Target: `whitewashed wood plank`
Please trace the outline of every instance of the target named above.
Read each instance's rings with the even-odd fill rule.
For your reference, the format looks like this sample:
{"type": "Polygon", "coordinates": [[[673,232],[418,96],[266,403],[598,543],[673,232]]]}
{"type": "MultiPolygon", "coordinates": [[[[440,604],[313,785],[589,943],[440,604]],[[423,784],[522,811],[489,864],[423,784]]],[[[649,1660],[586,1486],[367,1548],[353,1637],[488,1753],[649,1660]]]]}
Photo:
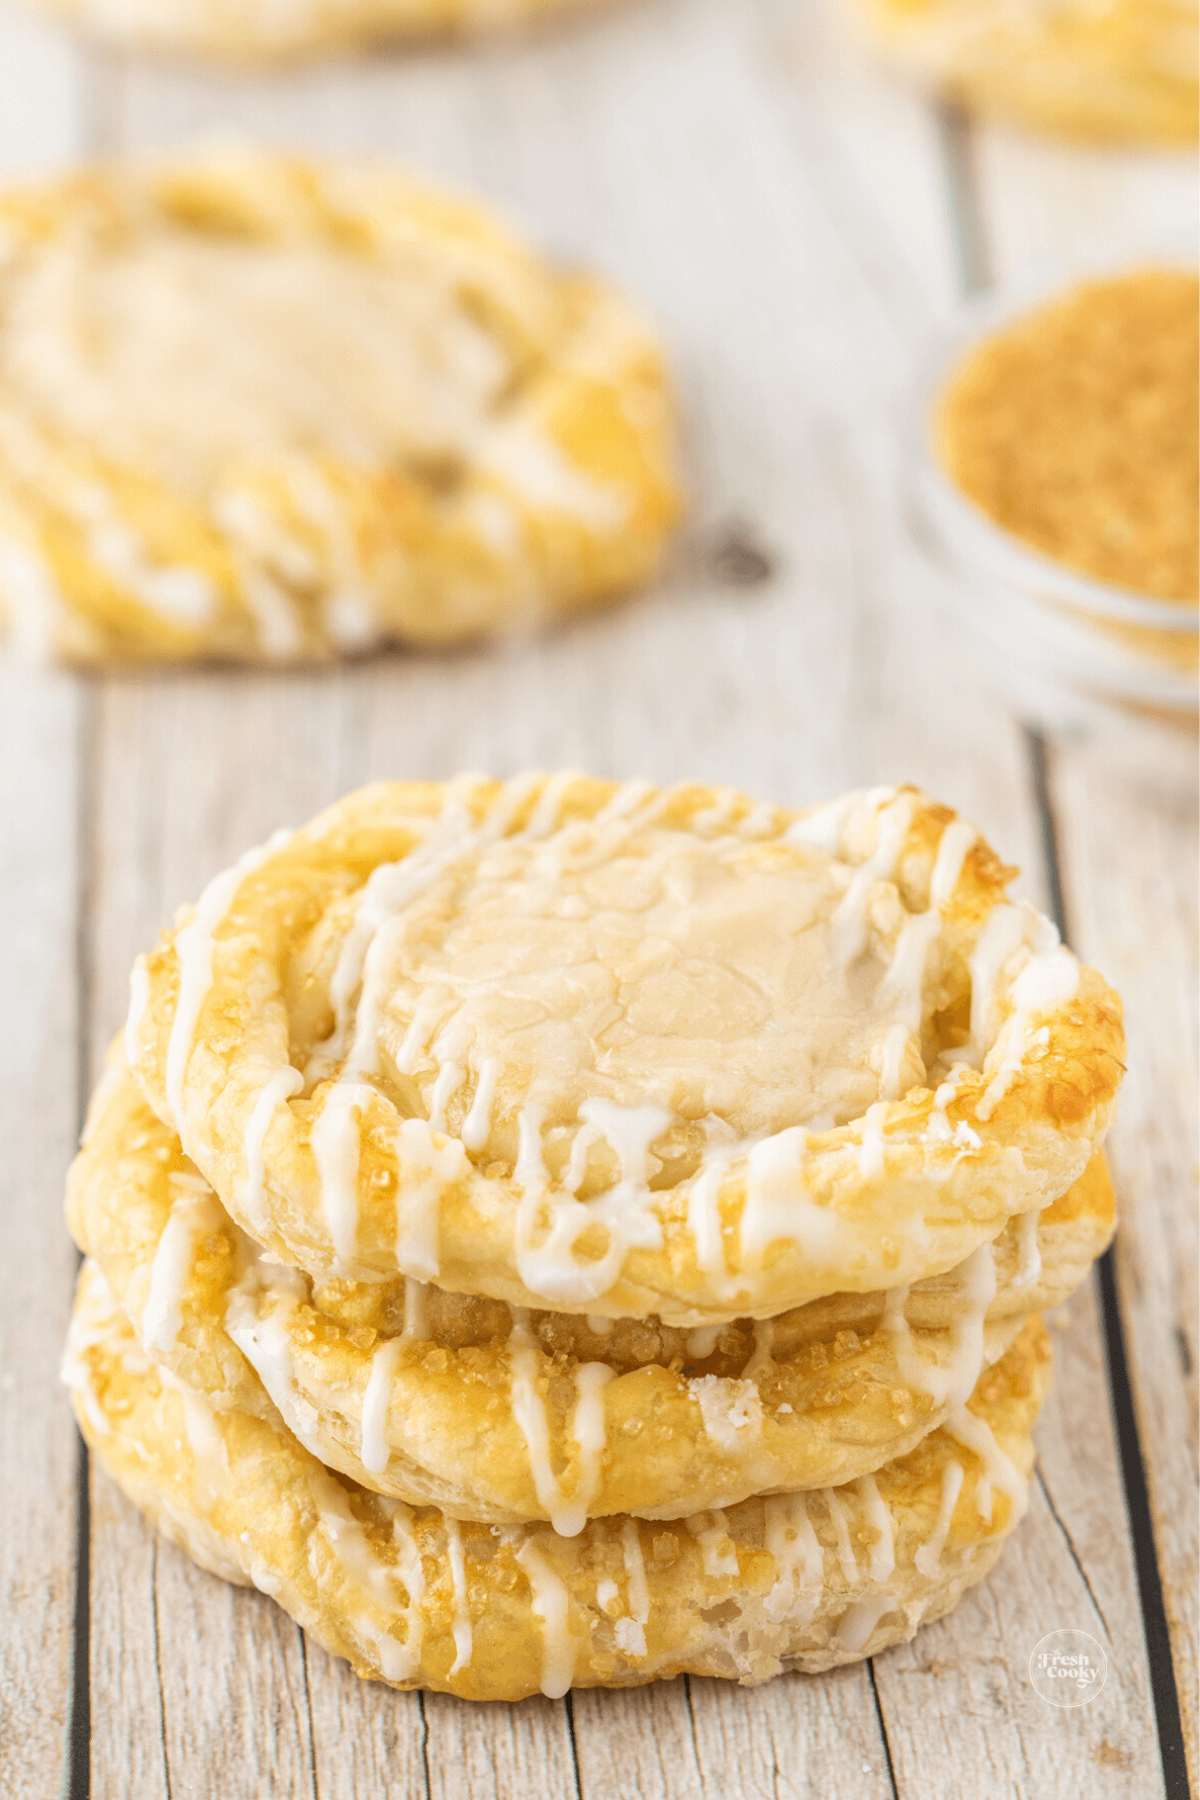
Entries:
{"type": "Polygon", "coordinates": [[[81,102],[85,80],[79,57],[70,39],[34,15],[6,8],[0,12],[0,179],[7,180],[36,176],[59,167],[80,145],[81,102]]]}
{"type": "Polygon", "coordinates": [[[914,1640],[875,1659],[876,1678],[885,1715],[898,1793],[1039,1797],[1075,1792],[1133,1800],[1162,1795],[1162,1784],[1143,1670],[1122,1644],[1111,1643],[1072,1560],[1059,1552],[1062,1539],[1039,1485],[1034,1484],[1028,1513],[989,1581],[968,1592],[953,1613],[921,1631],[914,1640]],[[1063,1627],[1089,1631],[1105,1650],[1109,1670],[1103,1691],[1088,1706],[1065,1709],[1048,1705],[1031,1686],[1027,1665],[1040,1637],[1063,1627]]]}
{"type": "MultiPolygon", "coordinates": [[[[272,1800],[277,1794],[293,1800],[318,1800],[314,1775],[303,1640],[295,1625],[271,1601],[254,1590],[232,1586],[203,1571],[173,1546],[160,1540],[155,1551],[154,1592],[162,1699],[162,1732],[170,1796],[246,1795],[249,1800],[272,1800]]],[[[93,1742],[103,1733],[103,1711],[97,1713],[93,1742]]]]}
{"type": "Polygon", "coordinates": [[[164,1740],[156,1572],[157,1558],[169,1548],[144,1526],[142,1518],[95,1463],[90,1470],[90,1527],[93,1545],[104,1545],[105,1555],[91,1560],[90,1667],[92,1688],[103,1711],[94,1714],[89,1772],[93,1791],[120,1800],[170,1800],[171,1788],[164,1740]]]}
{"type": "Polygon", "coordinates": [[[707,1800],[719,1800],[733,1792],[752,1800],[805,1800],[815,1793],[832,1800],[887,1800],[893,1791],[886,1747],[881,1736],[868,1667],[861,1665],[815,1677],[788,1675],[749,1695],[725,1681],[693,1681],[690,1685],[697,1757],[704,1778],[701,1790],[707,1800]]]}
{"type": "Polygon", "coordinates": [[[303,1640],[306,1652],[316,1795],[323,1800],[427,1800],[428,1789],[423,1718],[424,1697],[417,1693],[400,1694],[382,1685],[362,1682],[344,1661],[330,1657],[310,1640],[303,1640]]]}
{"type": "Polygon", "coordinates": [[[534,1793],[567,1800],[576,1793],[571,1737],[564,1704],[536,1697],[516,1705],[467,1705],[446,1695],[430,1694],[423,1699],[428,1730],[427,1751],[430,1800],[504,1800],[534,1793]]]}
{"type": "MultiPolygon", "coordinates": [[[[0,1554],[0,1706],[0,1768],[6,1793],[38,1800],[64,1786],[72,1676],[77,1452],[74,1428],[56,1375],[76,1262],[61,1223],[61,1176],[73,1148],[79,1102],[76,1034],[80,795],[75,779],[81,708],[71,682],[0,666],[0,992],[4,992],[8,1027],[0,1045],[0,1138],[7,1148],[0,1183],[0,1255],[9,1274],[0,1338],[0,1554]]],[[[76,72],[72,53],[55,33],[19,15],[0,14],[0,180],[20,179],[64,160],[75,139],[76,72]]]]}
{"type": "Polygon", "coordinates": [[[1116,261],[1161,247],[1195,255],[1200,219],[1197,203],[1200,182],[1193,153],[1103,151],[1057,143],[994,126],[980,126],[974,137],[974,165],[995,280],[1011,279],[1091,258],[1116,261]]]}
{"type": "Polygon", "coordinates": [[[1155,797],[1103,774],[1080,752],[1064,751],[1055,759],[1057,811],[1069,922],[1080,950],[1101,965],[1125,998],[1130,1065],[1110,1149],[1122,1212],[1116,1254],[1118,1289],[1187,1749],[1194,1766],[1197,1726],[1197,1461],[1197,1228],[1197,940],[1197,834],[1194,808],[1155,797]]]}
{"type": "Polygon", "coordinates": [[[36,1800],[62,1783],[71,1685],[75,1546],[76,1436],[57,1372],[72,1291],[75,1257],[61,1221],[62,1175],[73,1149],[79,1105],[76,1039],[79,798],[75,780],[78,710],[75,692],[65,678],[33,678],[7,668],[0,672],[0,990],[5,998],[5,1029],[0,1035],[0,1140],[6,1149],[0,1174],[0,1254],[7,1277],[0,1318],[0,1582],[0,1688],[3,1716],[0,1756],[5,1792],[36,1800]]]}

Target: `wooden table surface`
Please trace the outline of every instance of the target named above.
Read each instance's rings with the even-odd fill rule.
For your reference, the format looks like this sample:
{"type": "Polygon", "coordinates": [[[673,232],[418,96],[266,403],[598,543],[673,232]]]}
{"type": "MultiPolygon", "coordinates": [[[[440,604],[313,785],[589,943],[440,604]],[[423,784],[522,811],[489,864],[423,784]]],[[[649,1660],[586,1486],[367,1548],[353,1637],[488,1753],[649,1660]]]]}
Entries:
{"type": "Polygon", "coordinates": [[[518,41],[332,64],[241,80],[87,53],[14,15],[0,16],[0,174],[26,174],[89,152],[149,148],[231,129],[308,146],[393,153],[498,201],[556,255],[600,266],[641,299],[669,340],[685,418],[692,516],[674,571],[658,592],[571,628],[463,656],[399,657],[318,675],[176,674],[145,678],[0,675],[0,1267],[4,1268],[0,1696],[0,1786],[8,1797],[130,1800],[457,1800],[530,1795],[715,1800],[1185,1796],[1196,1722],[1196,819],[1192,804],[1140,791],[1081,748],[1047,748],[1014,717],[904,534],[898,418],[921,342],[962,293],[1058,258],[1193,232],[1197,186],[1190,157],[1083,152],[963,123],[882,79],[842,45],[813,0],[634,0],[518,41]],[[103,1047],[125,1012],[130,961],[183,901],[246,847],[367,779],[569,764],[608,774],[725,781],[794,804],[865,783],[913,779],[965,812],[1022,871],[1024,892],[1062,915],[1074,945],[1124,992],[1131,1067],[1111,1148],[1123,1217],[1116,1253],[1053,1323],[1058,1367],[1029,1514],[991,1579],[907,1646],[827,1677],[788,1676],[756,1691],[685,1678],[634,1692],[481,1707],[358,1682],[259,1594],[225,1587],[153,1537],[105,1477],[87,1469],[56,1373],[77,1257],[61,1224],[61,1181],[103,1047]],[[1040,1637],[1072,1626],[1102,1642],[1111,1673],[1091,1706],[1052,1710],[1031,1689],[1026,1665],[1040,1637]]]}

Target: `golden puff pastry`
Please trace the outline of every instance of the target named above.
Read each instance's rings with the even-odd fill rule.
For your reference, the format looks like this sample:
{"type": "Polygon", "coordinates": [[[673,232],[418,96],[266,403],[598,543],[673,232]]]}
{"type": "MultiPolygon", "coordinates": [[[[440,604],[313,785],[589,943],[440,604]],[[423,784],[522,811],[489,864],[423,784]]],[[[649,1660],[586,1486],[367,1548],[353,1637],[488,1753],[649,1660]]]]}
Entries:
{"type": "MultiPolygon", "coordinates": [[[[259,1255],[140,1096],[118,1053],[91,1109],[83,1147],[68,1182],[68,1222],[79,1247],[97,1263],[145,1351],[219,1407],[282,1420],[315,1456],[365,1486],[463,1518],[505,1524],[547,1518],[561,1535],[575,1535],[589,1518],[620,1512],[668,1519],[764,1493],[842,1484],[907,1451],[948,1416],[1018,1333],[1031,1297],[1064,1300],[1108,1237],[1028,1214],[959,1270],[924,1284],[945,1325],[922,1328],[922,1287],[891,1296],[839,1296],[769,1321],[685,1332],[654,1319],[610,1321],[569,1314],[516,1312],[503,1304],[416,1284],[318,1283],[259,1255]]],[[[1101,1158],[1049,1212],[1091,1221],[1112,1193],[1101,1158]]]]}
{"type": "Polygon", "coordinates": [[[35,5],[90,35],[124,47],[170,55],[199,56],[237,63],[261,64],[377,43],[469,31],[493,31],[583,8],[589,0],[281,0],[146,0],[32,0],[35,5]]]}
{"type": "Polygon", "coordinates": [[[135,972],[126,1053],[145,1096],[239,1224],[271,1253],[324,1281],[416,1278],[453,1291],[602,1317],[653,1316],[686,1328],[777,1314],[829,1295],[894,1289],[955,1268],[1021,1215],[1048,1206],[1082,1176],[1112,1118],[1124,1054],[1119,1001],[1096,972],[1080,966],[1045,919],[1006,898],[1007,872],[971,826],[912,789],[871,789],[803,814],[756,803],[732,791],[564,776],[375,785],[223,873],[135,972]]]}
{"type": "Polygon", "coordinates": [[[669,398],[657,343],[620,296],[586,275],[554,273],[486,212],[383,165],[330,159],[317,162],[249,148],[196,153],[155,165],[111,168],[0,196],[0,623],[25,653],[88,662],[209,658],[304,662],[386,643],[445,644],[593,605],[654,575],[678,510],[669,398]]]}
{"type": "Polygon", "coordinates": [[[63,1369],[81,1428],[98,1460],[158,1527],[214,1573],[267,1591],[329,1650],[348,1658],[360,1674],[483,1700],[514,1700],[539,1690],[557,1697],[573,1686],[627,1686],[685,1671],[757,1683],[792,1667],[814,1672],[861,1658],[911,1636],[921,1620],[938,1617],[987,1572],[1023,1507],[1033,1455],[1029,1431],[1045,1387],[1049,1349],[1045,1329],[1034,1319],[965,1405],[910,1453],[851,1486],[745,1503],[672,1523],[596,1522],[571,1539],[542,1528],[471,1525],[373,1494],[330,1473],[287,1432],[245,1412],[222,1412],[157,1366],[142,1351],[93,1264],[85,1264],[63,1369]]]}
{"type": "Polygon", "coordinates": [[[856,0],[856,10],[882,47],[901,67],[964,106],[1053,133],[1086,140],[1184,144],[1195,140],[1198,126],[1198,13],[1196,0],[856,0]]]}

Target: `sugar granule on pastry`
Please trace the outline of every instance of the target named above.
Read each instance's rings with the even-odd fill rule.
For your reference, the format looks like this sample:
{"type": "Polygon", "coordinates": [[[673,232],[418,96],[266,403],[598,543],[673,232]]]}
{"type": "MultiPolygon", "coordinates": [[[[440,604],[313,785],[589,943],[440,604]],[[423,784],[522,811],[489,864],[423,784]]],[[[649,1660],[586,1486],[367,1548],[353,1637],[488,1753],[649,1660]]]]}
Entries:
{"type": "Polygon", "coordinates": [[[0,197],[0,624],[25,652],[86,662],[212,658],[295,662],[361,652],[383,642],[450,643],[588,607],[653,576],[679,508],[666,380],[655,338],[616,292],[585,276],[552,271],[486,212],[381,164],[301,159],[243,148],[97,171],[0,197]]]}
{"type": "Polygon", "coordinates": [[[1123,1066],[1118,998],[1060,944],[1052,925],[1006,897],[1007,872],[972,827],[911,789],[876,789],[800,814],[702,787],[607,783],[569,775],[369,787],[222,875],[138,970],[126,1041],[130,1065],[148,1100],[240,1226],[270,1251],[322,1280],[409,1277],[523,1306],[614,1317],[651,1315],[687,1328],[777,1314],[832,1294],[898,1288],[956,1267],[1017,1217],[1056,1201],[1082,1174],[1110,1125],[1123,1066]]]}

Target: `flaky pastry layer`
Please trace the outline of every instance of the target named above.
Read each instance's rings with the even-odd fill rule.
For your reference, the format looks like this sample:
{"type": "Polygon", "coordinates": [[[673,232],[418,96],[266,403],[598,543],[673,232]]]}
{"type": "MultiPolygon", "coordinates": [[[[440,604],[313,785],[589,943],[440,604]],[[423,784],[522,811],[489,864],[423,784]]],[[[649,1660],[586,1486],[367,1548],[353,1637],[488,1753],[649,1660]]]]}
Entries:
{"type": "Polygon", "coordinates": [[[1055,1201],[1082,1175],[1112,1119],[1124,1051],[1119,1001],[1096,972],[1080,966],[1045,919],[1006,900],[1006,872],[972,827],[911,789],[873,789],[803,815],[695,785],[663,789],[567,776],[388,784],[362,790],[219,878],[136,971],[126,1045],[135,1078],[237,1222],[272,1253],[323,1280],[412,1278],[521,1305],[696,1326],[777,1314],[830,1294],[891,1289],[955,1268],[1017,1216],[1055,1201]]]}
{"type": "Polygon", "coordinates": [[[147,1516],[205,1567],[270,1594],[325,1646],[365,1675],[484,1700],[515,1700],[537,1691],[559,1696],[572,1686],[626,1686],[687,1671],[757,1684],[791,1667],[815,1671],[850,1662],[912,1636],[921,1620],[938,1617],[990,1568],[1023,1507],[1033,1456],[1030,1429],[1046,1386],[1050,1346],[1035,1319],[952,1419],[909,1454],[849,1487],[755,1501],[670,1524],[611,1519],[566,1539],[545,1528],[468,1525],[367,1492],[327,1471],[284,1430],[244,1413],[223,1412],[155,1366],[142,1352],[93,1264],[83,1270],[64,1368],[81,1428],[99,1461],[147,1516]]]}
{"type": "Polygon", "coordinates": [[[379,163],[301,159],[248,148],[200,152],[155,164],[102,169],[0,196],[0,622],[25,653],[88,662],[209,658],[289,662],[360,653],[382,642],[449,643],[589,606],[653,575],[679,508],[665,376],[655,339],[620,296],[588,276],[552,271],[484,210],[379,163]]]}
{"type": "Polygon", "coordinates": [[[1102,1158],[1046,1213],[1025,1215],[960,1269],[898,1295],[834,1296],[771,1321],[686,1332],[655,1320],[589,1320],[586,1315],[516,1312],[503,1303],[411,1283],[319,1283],[261,1257],[139,1095],[118,1049],[90,1113],[84,1144],[68,1183],[68,1221],[77,1243],[100,1267],[144,1350],[219,1407],[283,1421],[316,1457],[367,1487],[467,1519],[507,1524],[546,1518],[568,1536],[609,1513],[671,1518],[761,1494],[843,1484],[908,1451],[952,1412],[1019,1332],[1026,1310],[1064,1301],[1112,1235],[1112,1190],[1102,1158]],[[941,1329],[913,1323],[932,1310],[941,1329]]]}

